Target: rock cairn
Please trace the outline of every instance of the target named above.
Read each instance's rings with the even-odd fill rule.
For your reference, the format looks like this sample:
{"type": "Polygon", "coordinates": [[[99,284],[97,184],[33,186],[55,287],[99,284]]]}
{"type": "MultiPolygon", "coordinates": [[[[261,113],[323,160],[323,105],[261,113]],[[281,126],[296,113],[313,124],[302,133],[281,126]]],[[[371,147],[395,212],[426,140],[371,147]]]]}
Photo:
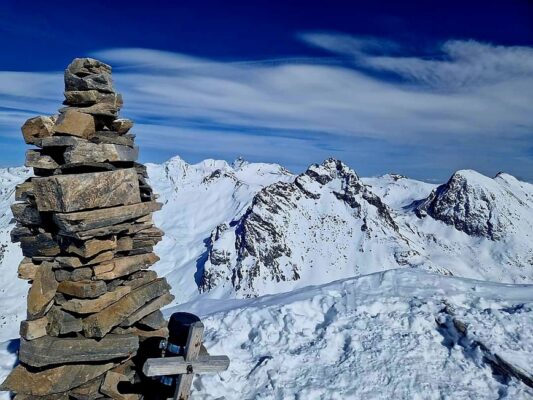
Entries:
{"type": "Polygon", "coordinates": [[[26,166],[34,168],[34,176],[18,186],[12,210],[17,223],[12,233],[12,240],[20,243],[24,257],[19,267],[19,277],[31,281],[27,302],[27,319],[21,323],[20,336],[19,364],[8,377],[0,389],[16,392],[16,399],[69,399],[88,400],[100,398],[137,399],[141,397],[143,385],[141,373],[143,351],[169,334],[160,308],[174,300],[166,281],[147,268],[159,260],[153,252],[153,246],[162,239],[163,232],[153,225],[152,213],[162,208],[147,181],[146,167],[136,162],[138,151],[131,133],[132,120],[117,118],[122,102],[121,95],[114,91],[110,66],[88,57],[73,60],[65,71],[65,101],[57,116],[38,116],[27,121],[21,128],[25,142],[38,148],[26,151],[26,166]]]}

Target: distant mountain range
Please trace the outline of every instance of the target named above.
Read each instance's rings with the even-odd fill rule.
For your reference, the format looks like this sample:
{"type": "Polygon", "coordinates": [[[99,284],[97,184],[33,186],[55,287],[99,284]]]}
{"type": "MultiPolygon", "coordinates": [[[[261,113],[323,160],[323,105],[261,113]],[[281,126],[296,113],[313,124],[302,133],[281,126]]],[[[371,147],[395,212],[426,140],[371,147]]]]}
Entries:
{"type": "MultiPolygon", "coordinates": [[[[162,164],[147,164],[150,181],[164,207],[155,216],[155,222],[167,234],[155,250],[161,258],[155,268],[167,278],[177,299],[165,313],[180,310],[196,312],[207,325],[206,342],[211,352],[230,355],[232,366],[225,374],[195,379],[196,398],[294,398],[303,393],[308,398],[426,398],[426,392],[461,398],[490,398],[496,392],[518,399],[533,396],[528,383],[533,377],[529,362],[533,351],[532,285],[505,285],[501,283],[533,283],[533,186],[502,173],[491,179],[472,170],[456,171],[446,184],[434,185],[393,174],[364,179],[342,162],[331,158],[297,176],[276,164],[208,160],[192,165],[177,157],[162,164]],[[511,362],[512,371],[502,373],[494,362],[511,362]],[[473,328],[464,331],[462,322],[473,328]]],[[[10,242],[15,185],[31,175],[30,169],[20,167],[0,170],[0,381],[14,365],[19,321],[25,317],[27,282],[17,279],[17,266],[22,257],[19,246],[10,242]]]]}
{"type": "MultiPolygon", "coordinates": [[[[189,164],[177,156],[162,164],[147,164],[150,180],[164,207],[156,216],[156,224],[166,232],[165,238],[155,249],[162,259],[156,266],[159,273],[166,275],[174,289],[177,303],[191,301],[201,292],[215,298],[249,297],[283,292],[310,285],[396,268],[415,268],[442,274],[500,282],[523,283],[533,282],[533,186],[504,173],[490,178],[471,170],[456,171],[446,183],[439,186],[392,174],[371,178],[362,178],[340,161],[332,159],[311,166],[302,174],[296,176],[277,164],[251,163],[239,160],[231,164],[218,160],[206,160],[197,164],[189,164]]],[[[12,225],[9,205],[13,200],[14,186],[28,177],[31,171],[21,168],[0,169],[0,260],[4,272],[14,276],[20,253],[16,245],[10,243],[9,235],[12,225]]],[[[7,287],[23,285],[10,279],[7,287]]]]}

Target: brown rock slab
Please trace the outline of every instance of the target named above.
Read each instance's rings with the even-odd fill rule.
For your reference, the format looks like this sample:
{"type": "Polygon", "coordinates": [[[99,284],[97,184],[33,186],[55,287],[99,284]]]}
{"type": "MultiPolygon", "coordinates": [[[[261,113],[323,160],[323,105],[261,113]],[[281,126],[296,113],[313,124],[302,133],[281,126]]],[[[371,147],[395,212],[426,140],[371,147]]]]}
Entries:
{"type": "Polygon", "coordinates": [[[112,280],[127,275],[129,275],[141,269],[147,268],[159,260],[159,257],[153,253],[139,255],[116,258],[108,262],[97,265],[93,267],[95,276],[96,279],[107,280],[112,280]]]}
{"type": "Polygon", "coordinates": [[[104,364],[79,364],[65,365],[36,372],[29,371],[26,367],[20,364],[12,371],[4,382],[0,387],[0,390],[16,392],[18,394],[38,396],[44,396],[58,393],[62,393],[90,381],[103,374],[114,366],[113,362],[104,364]]]}
{"type": "Polygon", "coordinates": [[[130,327],[126,328],[118,327],[112,330],[113,333],[122,334],[133,334],[141,338],[148,338],[153,337],[168,338],[169,334],[168,328],[164,327],[156,330],[150,330],[142,329],[138,327],[130,327]]]}
{"type": "Polygon", "coordinates": [[[52,211],[65,213],[87,209],[111,207],[124,204],[128,205],[140,202],[137,174],[133,168],[113,171],[53,176],[33,179],[36,201],[39,211],[52,211]]]}
{"type": "Polygon", "coordinates": [[[132,288],[133,290],[157,279],[157,273],[151,269],[147,271],[141,271],[137,272],[128,277],[129,278],[124,284],[132,288]]]}
{"type": "Polygon", "coordinates": [[[25,257],[20,263],[18,267],[18,275],[19,279],[29,280],[33,280],[35,277],[37,270],[39,267],[38,265],[34,264],[30,258],[25,257]]]}
{"type": "Polygon", "coordinates": [[[53,170],[59,167],[59,165],[51,156],[43,154],[37,150],[28,150],[26,153],[25,166],[30,167],[47,170],[53,170]]]}
{"type": "Polygon", "coordinates": [[[93,116],[74,110],[67,110],[59,116],[53,128],[55,134],[69,135],[84,138],[88,138],[94,134],[96,130],[95,123],[93,116]]]}
{"type": "Polygon", "coordinates": [[[76,282],[72,281],[64,281],[60,283],[57,288],[58,292],[74,297],[79,298],[94,298],[98,297],[102,295],[106,292],[106,285],[104,281],[100,280],[94,281],[80,281],[76,282]]]}
{"type": "Polygon", "coordinates": [[[101,311],[88,317],[83,320],[83,330],[86,337],[103,337],[114,327],[118,325],[125,319],[149,301],[166,293],[169,289],[168,283],[163,279],[158,279],[137,289],[128,294],[118,301],[101,311]]]}
{"type": "Polygon", "coordinates": [[[115,93],[100,93],[97,95],[97,99],[96,103],[89,105],[70,105],[66,107],[59,110],[60,112],[64,112],[68,110],[75,110],[83,113],[90,114],[96,116],[100,116],[111,117],[115,118],[123,104],[122,95],[115,93]]]}
{"type": "Polygon", "coordinates": [[[41,318],[33,320],[26,320],[21,322],[20,327],[20,336],[27,340],[33,340],[47,335],[47,330],[48,320],[46,316],[41,318]]]}
{"type": "Polygon", "coordinates": [[[77,400],[94,400],[102,398],[102,394],[98,391],[101,385],[105,376],[106,375],[102,375],[95,379],[73,389],[68,393],[71,397],[77,400]]]}
{"type": "Polygon", "coordinates": [[[99,392],[100,387],[105,375],[103,375],[93,380],[71,390],[69,393],[71,399],[80,400],[94,400],[98,399],[105,400],[104,395],[99,392]]]}
{"type": "Polygon", "coordinates": [[[130,326],[152,313],[169,304],[174,300],[174,296],[170,293],[166,293],[161,296],[151,301],[147,304],[143,306],[136,311],[131,314],[125,319],[123,321],[119,326],[125,327],[130,326]]]}
{"type": "Polygon", "coordinates": [[[126,134],[133,126],[134,124],[132,120],[128,119],[121,119],[123,118],[114,120],[111,127],[113,131],[115,131],[120,135],[126,134]]]}
{"type": "Polygon", "coordinates": [[[19,360],[28,365],[35,367],[40,367],[64,363],[82,363],[113,360],[115,359],[126,358],[134,354],[138,348],[138,338],[134,335],[116,335],[110,334],[99,340],[83,338],[59,338],[46,336],[29,341],[21,339],[19,354],[19,360]]]}
{"type": "Polygon", "coordinates": [[[120,237],[117,241],[117,245],[116,250],[118,252],[128,251],[133,249],[133,239],[129,236],[122,236],[124,237],[120,237]]]}
{"type": "Polygon", "coordinates": [[[79,314],[91,314],[100,311],[119,300],[127,294],[131,292],[132,288],[128,286],[118,286],[115,290],[107,292],[101,296],[95,299],[72,299],[63,303],[61,307],[65,310],[79,314]]]}
{"type": "Polygon", "coordinates": [[[105,251],[89,259],[80,259],[79,257],[69,256],[59,256],[54,259],[61,267],[74,268],[79,268],[93,265],[108,261],[114,258],[114,254],[113,251],[105,251]]]}
{"type": "Polygon", "coordinates": [[[56,293],[58,286],[52,267],[52,264],[48,263],[43,263],[36,271],[32,286],[30,288],[27,299],[27,307],[28,315],[33,319],[43,316],[54,297],[56,293]]]}
{"type": "Polygon", "coordinates": [[[104,227],[115,225],[144,216],[161,209],[161,203],[153,202],[146,202],[122,206],[70,213],[69,214],[59,213],[54,215],[54,221],[61,231],[65,233],[72,233],[92,230],[104,227]]]}
{"type": "Polygon", "coordinates": [[[73,237],[82,240],[87,240],[91,238],[104,236],[108,236],[110,234],[127,234],[127,235],[135,233],[140,230],[148,228],[152,226],[152,224],[143,223],[139,223],[137,219],[133,221],[115,225],[98,228],[80,232],[68,233],[73,237]]]}
{"type": "Polygon", "coordinates": [[[40,145],[42,139],[47,137],[52,136],[53,132],[54,122],[55,124],[54,118],[45,116],[39,116],[27,120],[24,124],[21,129],[25,142],[29,144],[40,145]]]}
{"type": "Polygon", "coordinates": [[[105,251],[115,250],[117,246],[116,238],[112,237],[114,238],[108,239],[93,239],[79,243],[71,243],[67,248],[68,253],[72,253],[84,258],[90,258],[96,255],[105,251]]]}
{"type": "Polygon", "coordinates": [[[138,157],[138,148],[114,144],[83,142],[80,143],[67,149],[64,154],[65,162],[74,164],[92,162],[96,163],[111,162],[134,162],[138,157]]]}

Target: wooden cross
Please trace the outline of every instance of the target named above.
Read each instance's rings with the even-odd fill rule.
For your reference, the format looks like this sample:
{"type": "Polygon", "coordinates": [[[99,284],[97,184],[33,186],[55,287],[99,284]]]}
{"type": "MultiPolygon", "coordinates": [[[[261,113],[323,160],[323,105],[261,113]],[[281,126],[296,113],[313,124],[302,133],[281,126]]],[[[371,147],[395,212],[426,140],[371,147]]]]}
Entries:
{"type": "Polygon", "coordinates": [[[190,327],[184,353],[184,356],[161,358],[155,358],[147,359],[143,367],[143,372],[147,377],[162,376],[171,376],[178,375],[175,394],[173,400],[190,400],[190,391],[194,374],[213,373],[224,371],[228,369],[230,361],[227,356],[211,356],[205,351],[201,355],[204,326],[202,322],[194,322],[190,327]]]}

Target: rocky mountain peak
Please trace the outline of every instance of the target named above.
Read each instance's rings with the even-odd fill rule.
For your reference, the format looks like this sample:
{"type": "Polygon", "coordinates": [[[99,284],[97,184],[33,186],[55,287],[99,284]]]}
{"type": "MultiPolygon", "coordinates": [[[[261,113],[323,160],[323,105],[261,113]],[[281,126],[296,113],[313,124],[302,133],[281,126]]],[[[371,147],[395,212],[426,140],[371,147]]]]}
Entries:
{"type": "MultiPolygon", "coordinates": [[[[419,218],[428,215],[470,235],[486,237],[492,240],[500,240],[509,233],[513,232],[519,220],[519,215],[523,215],[527,219],[528,212],[523,208],[528,206],[525,200],[509,189],[509,182],[518,182],[515,178],[507,174],[499,174],[493,179],[472,170],[461,170],[454,173],[446,183],[438,187],[415,209],[419,218]]],[[[528,196],[527,189],[524,195],[528,196]]]]}
{"type": "Polygon", "coordinates": [[[339,160],[329,159],[320,164],[312,165],[292,182],[279,182],[266,186],[257,193],[243,216],[236,221],[218,226],[212,233],[209,243],[209,252],[202,279],[201,290],[208,291],[218,286],[225,286],[247,297],[267,292],[271,283],[283,284],[309,278],[313,267],[326,264],[328,270],[345,272],[356,268],[357,263],[353,261],[358,251],[363,253],[375,244],[366,247],[362,242],[370,242],[378,238],[377,248],[386,243],[398,251],[387,252],[390,259],[383,262],[398,265],[400,257],[405,263],[404,240],[388,206],[363,183],[355,172],[339,160]],[[327,264],[320,261],[327,259],[327,264]],[[343,267],[347,263],[352,265],[343,267]]]}

